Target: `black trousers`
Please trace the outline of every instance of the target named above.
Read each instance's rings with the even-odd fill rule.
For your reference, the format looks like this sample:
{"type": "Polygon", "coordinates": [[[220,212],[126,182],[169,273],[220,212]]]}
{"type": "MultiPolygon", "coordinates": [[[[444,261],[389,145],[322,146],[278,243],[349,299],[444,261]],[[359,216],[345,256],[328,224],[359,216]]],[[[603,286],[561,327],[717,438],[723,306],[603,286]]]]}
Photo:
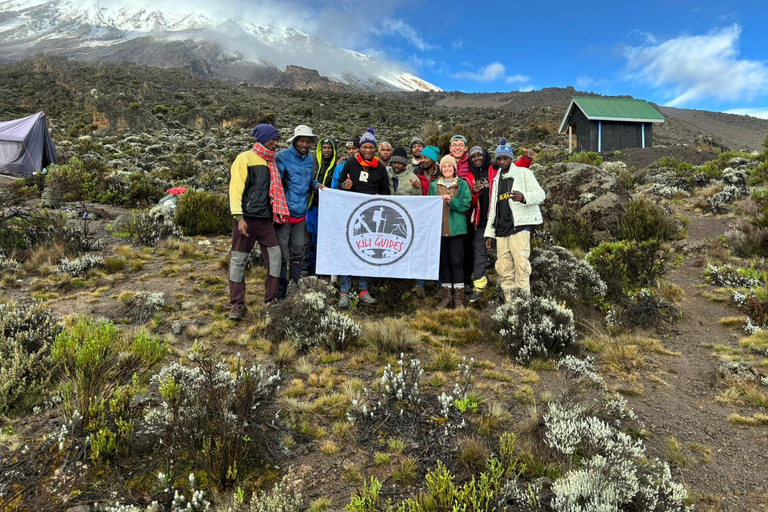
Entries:
{"type": "Polygon", "coordinates": [[[465,235],[459,235],[450,237],[441,237],[440,260],[440,279],[443,286],[454,284],[455,285],[462,285],[464,282],[464,251],[465,235]]]}

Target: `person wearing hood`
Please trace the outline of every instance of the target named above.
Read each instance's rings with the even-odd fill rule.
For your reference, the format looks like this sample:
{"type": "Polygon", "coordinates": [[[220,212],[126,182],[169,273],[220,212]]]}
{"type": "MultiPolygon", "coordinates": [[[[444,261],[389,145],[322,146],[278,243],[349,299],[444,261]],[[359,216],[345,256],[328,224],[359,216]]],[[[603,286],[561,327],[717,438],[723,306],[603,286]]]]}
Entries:
{"type": "Polygon", "coordinates": [[[443,209],[441,221],[440,270],[441,292],[441,300],[437,307],[441,309],[448,307],[453,298],[455,307],[462,307],[464,303],[464,282],[463,269],[464,237],[466,233],[465,213],[469,209],[471,202],[470,186],[465,179],[458,176],[456,172],[456,159],[451,155],[445,155],[440,162],[440,176],[430,183],[428,195],[441,197],[443,201],[443,209]]]}
{"type": "Polygon", "coordinates": [[[500,168],[489,190],[490,196],[489,215],[485,231],[487,250],[492,251],[495,239],[497,247],[497,260],[495,268],[501,280],[501,286],[506,302],[511,301],[515,289],[520,288],[529,290],[531,269],[530,259],[530,239],[532,230],[543,222],[539,206],[546,198],[545,193],[530,170],[513,164],[514,149],[502,138],[503,143],[496,148],[496,160],[500,168]]]}
{"type": "Polygon", "coordinates": [[[239,154],[231,166],[231,177],[229,187],[230,210],[233,218],[233,231],[230,258],[229,286],[231,308],[229,319],[237,321],[242,320],[246,313],[245,299],[246,287],[244,276],[247,260],[254,246],[258,241],[266,269],[264,302],[268,304],[274,303],[278,295],[281,258],[281,253],[273,221],[279,225],[289,216],[289,210],[284,193],[279,172],[275,163],[275,151],[279,138],[279,131],[269,124],[258,124],[252,133],[256,141],[252,149],[239,154]]]}
{"type": "MultiPolygon", "coordinates": [[[[343,166],[338,181],[340,189],[370,195],[390,195],[389,179],[387,170],[375,154],[377,145],[373,128],[369,128],[360,139],[360,151],[354,158],[350,158],[343,166]]],[[[341,276],[340,283],[340,292],[339,309],[348,309],[350,305],[349,293],[352,285],[352,276],[341,276]]],[[[366,305],[373,305],[378,302],[371,294],[368,289],[368,278],[361,276],[359,280],[359,302],[366,305]]]]}
{"type": "Polygon", "coordinates": [[[287,141],[291,144],[287,149],[277,152],[275,160],[283,183],[289,210],[289,215],[285,222],[276,226],[276,233],[281,246],[282,258],[280,285],[278,301],[286,297],[289,279],[296,282],[301,278],[302,266],[307,236],[306,219],[309,195],[312,190],[314,160],[310,153],[310,148],[318,142],[318,138],[307,125],[298,125],[294,131],[294,135],[287,141]]]}
{"type": "MultiPolygon", "coordinates": [[[[417,175],[419,175],[421,170],[421,151],[425,148],[425,144],[423,140],[417,137],[413,137],[410,144],[410,149],[412,156],[411,162],[408,164],[407,169],[417,175]]],[[[424,194],[426,195],[426,191],[424,194]]]]}
{"type": "Polygon", "coordinates": [[[392,195],[422,195],[421,181],[414,173],[406,169],[408,161],[406,150],[402,147],[398,147],[394,149],[393,154],[390,160],[389,172],[390,190],[392,195]]]}
{"type": "Polygon", "coordinates": [[[427,195],[428,193],[430,183],[439,177],[439,171],[436,163],[440,160],[438,147],[432,146],[427,146],[420,151],[420,161],[419,168],[414,172],[418,177],[421,182],[422,188],[422,195],[427,195]]]}
{"type": "Polygon", "coordinates": [[[326,187],[331,187],[337,160],[337,152],[336,143],[333,139],[327,138],[319,141],[315,150],[312,181],[312,192],[309,202],[309,207],[307,211],[306,224],[309,237],[302,265],[302,271],[308,274],[313,274],[315,260],[317,239],[319,196],[318,191],[326,187]]]}

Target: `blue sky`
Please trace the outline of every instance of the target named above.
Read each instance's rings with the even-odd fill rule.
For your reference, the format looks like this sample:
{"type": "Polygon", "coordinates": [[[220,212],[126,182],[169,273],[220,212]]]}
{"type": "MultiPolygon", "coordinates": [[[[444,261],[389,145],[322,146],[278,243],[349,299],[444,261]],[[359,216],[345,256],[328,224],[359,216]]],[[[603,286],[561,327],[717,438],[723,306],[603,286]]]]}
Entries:
{"type": "MultiPolygon", "coordinates": [[[[598,1],[576,3],[557,0],[544,0],[524,6],[517,2],[463,1],[383,0],[379,2],[354,2],[348,0],[293,3],[300,8],[287,15],[286,21],[299,16],[292,24],[332,43],[406,65],[419,76],[444,89],[471,92],[495,92],[573,86],[580,90],[613,95],[627,94],[668,106],[743,113],[768,117],[768,3],[756,1],[725,2],[683,0],[632,2],[598,1]]],[[[280,12],[289,4],[278,2],[280,12]]]]}

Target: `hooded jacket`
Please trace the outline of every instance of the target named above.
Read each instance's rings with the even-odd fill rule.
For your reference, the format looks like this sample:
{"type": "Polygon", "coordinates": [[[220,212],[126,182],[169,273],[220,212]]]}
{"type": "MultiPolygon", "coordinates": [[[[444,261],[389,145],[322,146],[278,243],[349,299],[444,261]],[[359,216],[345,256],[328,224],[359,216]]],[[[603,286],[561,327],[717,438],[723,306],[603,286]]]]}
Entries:
{"type": "Polygon", "coordinates": [[[453,197],[449,203],[443,203],[441,236],[450,236],[465,235],[467,232],[467,227],[465,213],[469,209],[471,202],[471,198],[470,187],[465,179],[456,176],[450,187],[446,187],[442,177],[431,181],[429,188],[428,195],[432,196],[448,194],[453,197]]]}
{"type": "Polygon", "coordinates": [[[295,218],[301,218],[305,216],[308,208],[308,195],[311,190],[312,175],[314,160],[309,153],[302,157],[292,144],[288,149],[277,152],[275,162],[280,173],[282,180],[290,215],[295,218]]]}
{"type": "Polygon", "coordinates": [[[321,139],[318,143],[314,158],[312,184],[312,194],[309,203],[309,207],[318,206],[318,194],[317,189],[319,185],[323,185],[327,187],[331,187],[333,181],[335,168],[337,161],[337,150],[335,141],[331,139],[321,139]],[[323,160],[322,147],[324,141],[330,141],[333,151],[331,159],[327,161],[323,160]]]}

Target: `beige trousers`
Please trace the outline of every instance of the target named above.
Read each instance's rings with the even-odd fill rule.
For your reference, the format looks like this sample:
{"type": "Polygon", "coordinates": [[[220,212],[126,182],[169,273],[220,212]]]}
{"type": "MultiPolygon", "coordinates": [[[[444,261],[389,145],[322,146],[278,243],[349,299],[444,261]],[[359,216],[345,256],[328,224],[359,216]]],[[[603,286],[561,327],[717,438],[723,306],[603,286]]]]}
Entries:
{"type": "Polygon", "coordinates": [[[510,236],[497,238],[497,260],[495,266],[496,272],[500,277],[502,289],[506,300],[510,301],[512,292],[516,288],[523,288],[530,291],[530,282],[531,266],[529,261],[530,253],[530,231],[522,231],[510,236]]]}

